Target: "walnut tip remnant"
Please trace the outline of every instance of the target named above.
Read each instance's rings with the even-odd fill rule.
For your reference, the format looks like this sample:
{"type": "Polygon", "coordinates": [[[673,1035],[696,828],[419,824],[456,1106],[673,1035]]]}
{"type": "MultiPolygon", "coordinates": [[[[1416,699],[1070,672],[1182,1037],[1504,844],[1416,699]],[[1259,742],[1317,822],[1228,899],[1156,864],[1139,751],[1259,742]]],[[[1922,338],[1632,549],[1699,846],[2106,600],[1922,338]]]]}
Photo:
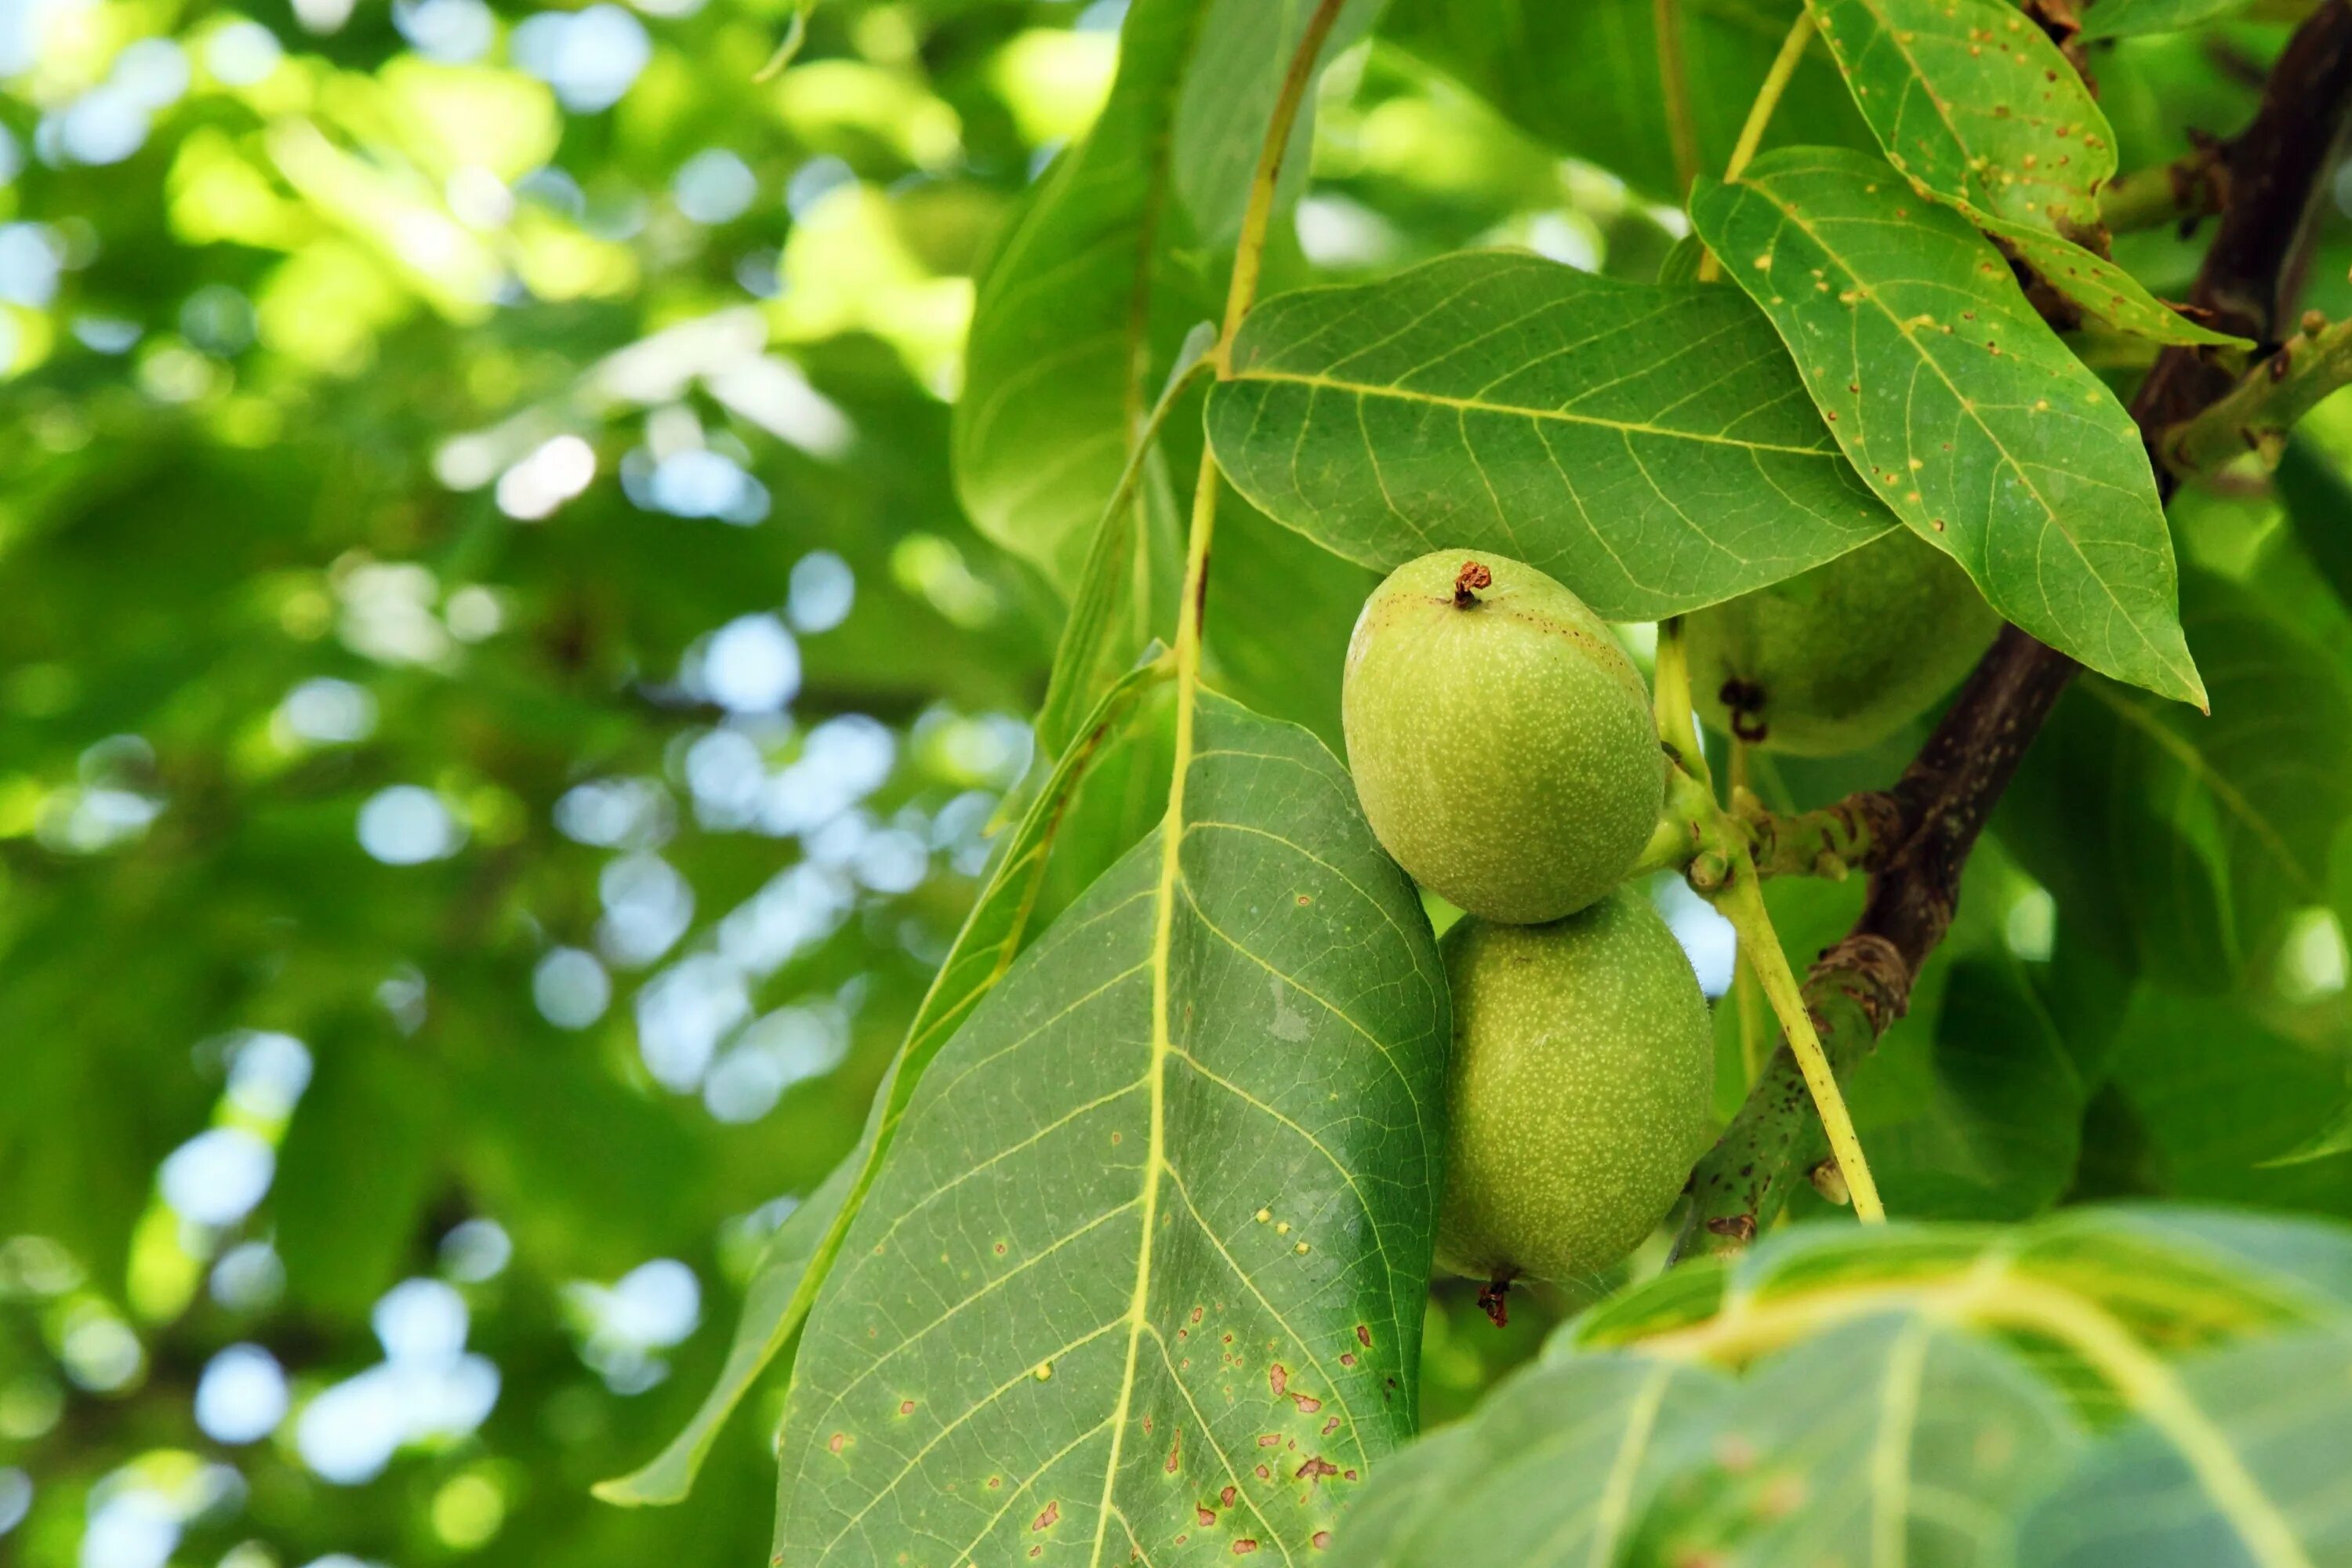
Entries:
{"type": "Polygon", "coordinates": [[[1490,587],[1494,579],[1491,570],[1483,563],[1474,560],[1465,562],[1455,580],[1454,591],[1454,603],[1456,608],[1466,609],[1478,603],[1475,591],[1490,587]]]}
{"type": "Polygon", "coordinates": [[[1511,1283],[1511,1276],[1499,1273],[1478,1291],[1477,1304],[1496,1329],[1506,1327],[1508,1320],[1507,1297],[1511,1283]]]}

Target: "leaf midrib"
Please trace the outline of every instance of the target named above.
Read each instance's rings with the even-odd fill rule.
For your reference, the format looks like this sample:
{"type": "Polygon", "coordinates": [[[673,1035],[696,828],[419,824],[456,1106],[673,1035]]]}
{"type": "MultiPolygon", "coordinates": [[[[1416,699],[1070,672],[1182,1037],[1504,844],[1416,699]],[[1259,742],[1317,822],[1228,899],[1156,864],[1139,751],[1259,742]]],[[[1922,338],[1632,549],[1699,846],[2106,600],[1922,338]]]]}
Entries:
{"type": "MultiPolygon", "coordinates": [[[[1744,183],[1739,187],[1754,192],[1782,216],[1783,221],[1805,235],[1840,271],[1848,283],[1893,325],[1921,363],[1930,368],[2039,507],[2050,526],[2060,535],[2118,616],[2159,664],[2191,690],[2200,689],[2192,664],[2186,671],[2161,650],[2099,572],[2093,568],[2076,534],[2030,478],[2022,462],[1984,419],[1975,399],[1955,384],[1940,361],[1919,345],[1908,323],[1880,299],[1877,289],[1864,285],[1837,247],[1832,246],[1790,205],[1762,185],[1744,183]]],[[[1902,437],[1907,451],[1910,435],[1906,429],[1902,437]]]]}
{"type": "Polygon", "coordinates": [[[2203,752],[2148,713],[2146,710],[2100,681],[2086,685],[2092,696],[2174,760],[2249,829],[2302,893],[2315,897],[2320,889],[2278,829],[2237,787],[2212,767],[2203,752]]]}
{"type": "Polygon", "coordinates": [[[1726,447],[1747,452],[1762,452],[1822,459],[1833,455],[1827,447],[1803,447],[1740,439],[1724,435],[1678,429],[1512,404],[1349,380],[1318,373],[1279,371],[1253,367],[1238,371],[1231,380],[1238,384],[1263,383],[1302,385],[1360,398],[1378,398],[1451,408],[1465,412],[1605,429],[1623,435],[1643,435],[1726,447]]]}

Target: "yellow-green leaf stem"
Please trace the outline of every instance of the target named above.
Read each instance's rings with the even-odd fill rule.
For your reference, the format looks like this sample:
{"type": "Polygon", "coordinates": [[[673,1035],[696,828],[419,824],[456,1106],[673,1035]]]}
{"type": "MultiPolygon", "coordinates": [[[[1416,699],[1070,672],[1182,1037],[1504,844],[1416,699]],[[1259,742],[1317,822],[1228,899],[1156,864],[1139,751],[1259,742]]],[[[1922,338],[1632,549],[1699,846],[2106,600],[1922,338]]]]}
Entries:
{"type": "Polygon", "coordinates": [[[1712,894],[1712,902],[1733,923],[1741,952],[1748,954],[1806,1082],[1832,1152],[1850,1192],[1857,1217],[1866,1223],[1882,1223],[1886,1215],[1849,1111],[1799,986],[1766,910],[1753,864],[1744,847],[1738,849],[1727,883],[1712,894]]]}
{"type": "MultiPolygon", "coordinates": [[[[1810,42],[1812,26],[1811,11],[1801,10],[1791,26],[1757,95],[1726,166],[1725,182],[1735,181],[1756,154],[1772,116],[1810,42]]],[[[1710,248],[1702,254],[1697,275],[1700,281],[1710,282],[1720,278],[1720,260],[1710,248]]]]}

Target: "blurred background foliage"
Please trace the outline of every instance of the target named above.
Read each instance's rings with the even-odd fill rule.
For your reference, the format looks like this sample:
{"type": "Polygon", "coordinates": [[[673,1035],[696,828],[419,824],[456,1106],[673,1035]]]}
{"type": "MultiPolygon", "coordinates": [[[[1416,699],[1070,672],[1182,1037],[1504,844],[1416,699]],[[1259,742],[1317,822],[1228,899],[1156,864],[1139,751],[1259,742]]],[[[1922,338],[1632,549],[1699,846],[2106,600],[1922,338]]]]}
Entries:
{"type": "MultiPolygon", "coordinates": [[[[194,0],[0,0],[0,1559],[52,1568],[758,1559],[767,1550],[775,1387],[722,1440],[688,1509],[632,1512],[591,1502],[585,1488],[648,1457],[708,1385],[759,1245],[854,1140],[870,1092],[974,890],[1001,801],[1021,776],[1062,606],[1053,584],[974,531],[947,468],[975,278],[1026,191],[1101,108],[1118,58],[1118,0],[838,0],[816,9],[795,60],[765,77],[792,0],[645,0],[545,10],[473,0],[298,0],[246,13],[194,0]]],[[[1972,879],[1967,925],[1853,1097],[1897,1209],[1997,1218],[2103,1193],[2180,1192],[2352,1215],[2343,1089],[2347,664],[2345,418],[2322,421],[2277,484],[2233,475],[2177,508],[2200,605],[2250,671],[2252,752],[2078,691],[1972,879]],[[2249,1114],[2212,1110],[2215,1037],[2262,1058],[2249,1114]],[[2309,742],[2283,782],[2257,732],[2283,710],[2309,742]],[[1992,1044],[2041,1053],[2032,1089],[1980,1066],[1992,1044]],[[2162,866],[2123,856],[2126,820],[2179,843],[2162,866]],[[2251,839],[2232,802],[2276,805],[2251,839]]],[[[1658,201],[1654,95],[1620,70],[1566,116],[1551,77],[1433,4],[1403,1],[1326,79],[1308,183],[1272,258],[1270,288],[1371,274],[1475,243],[1647,279],[1683,226],[1658,201]]],[[[1214,674],[1251,703],[1334,733],[1339,651],[1368,576],[1245,516],[1221,566],[1214,674]]],[[[2110,46],[2101,77],[2130,169],[2242,121],[2275,26],[2110,46]]],[[[1571,1297],[1533,1301],[1498,1335],[1451,1289],[1433,1310],[1423,1408],[1444,1419],[1531,1349],[1571,1297]]],[[[1789,801],[1891,778],[1904,750],[1759,779],[1789,801]]],[[[1858,888],[1776,892],[1793,950],[1841,931],[1858,888]]],[[[2152,287],[2179,290],[2197,252],[2164,230],[2124,248],[2152,287]]],[[[1722,935],[1690,901],[1672,905],[1713,992],[1728,978],[1722,935]]],[[[2347,254],[2331,230],[2315,304],[2344,309],[2347,254]]]]}

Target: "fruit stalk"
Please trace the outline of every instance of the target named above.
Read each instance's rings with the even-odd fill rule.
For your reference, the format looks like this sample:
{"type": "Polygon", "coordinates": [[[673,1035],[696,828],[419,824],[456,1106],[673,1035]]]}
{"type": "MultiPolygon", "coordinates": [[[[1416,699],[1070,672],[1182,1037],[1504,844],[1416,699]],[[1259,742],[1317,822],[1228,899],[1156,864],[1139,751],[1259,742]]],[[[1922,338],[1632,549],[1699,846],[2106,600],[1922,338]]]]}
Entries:
{"type": "Polygon", "coordinates": [[[1733,923],[1739,943],[1783,1028],[1788,1050],[1797,1067],[1851,1196],[1857,1217],[1866,1223],[1883,1223],[1886,1215],[1833,1068],[1761,899],[1759,880],[1744,849],[1740,849],[1728,882],[1713,895],[1714,906],[1733,923]]]}

